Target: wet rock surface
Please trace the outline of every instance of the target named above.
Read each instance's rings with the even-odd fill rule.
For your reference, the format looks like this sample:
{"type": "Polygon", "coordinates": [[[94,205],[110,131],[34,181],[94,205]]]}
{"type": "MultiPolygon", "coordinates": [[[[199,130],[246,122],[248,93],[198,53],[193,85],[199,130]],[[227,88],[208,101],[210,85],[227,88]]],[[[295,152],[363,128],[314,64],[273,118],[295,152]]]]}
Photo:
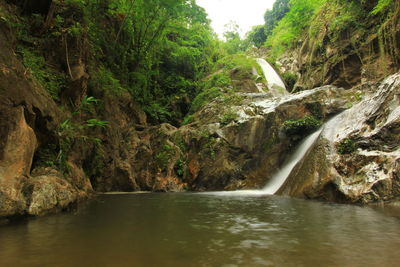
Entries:
{"type": "Polygon", "coordinates": [[[377,86],[378,90],[359,103],[337,116],[326,125],[315,147],[291,175],[286,184],[279,193],[302,197],[319,198],[335,201],[365,203],[391,200],[397,198],[400,193],[400,136],[400,73],[389,77],[377,86]]]}

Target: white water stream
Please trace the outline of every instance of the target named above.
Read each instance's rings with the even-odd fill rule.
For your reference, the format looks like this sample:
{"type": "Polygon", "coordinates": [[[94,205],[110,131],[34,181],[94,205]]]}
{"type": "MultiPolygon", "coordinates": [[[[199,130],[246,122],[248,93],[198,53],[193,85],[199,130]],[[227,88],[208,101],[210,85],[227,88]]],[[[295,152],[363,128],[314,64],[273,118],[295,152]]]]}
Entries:
{"type": "Polygon", "coordinates": [[[261,66],[262,70],[267,81],[269,90],[273,95],[273,96],[278,97],[286,95],[288,95],[285,84],[284,83],[279,75],[271,65],[265,60],[261,58],[257,58],[259,59],[256,59],[257,63],[261,66]]]}
{"type": "Polygon", "coordinates": [[[296,165],[301,161],[320,135],[322,131],[322,127],[321,129],[314,133],[308,136],[301,144],[294,153],[290,156],[285,164],[281,170],[276,173],[261,191],[265,194],[275,194],[282,186],[285,182],[296,165]]]}
{"type": "Polygon", "coordinates": [[[322,131],[323,127],[316,132],[308,136],[298,147],[293,154],[291,154],[287,160],[282,168],[276,173],[273,176],[264,187],[263,189],[259,190],[247,190],[227,191],[215,192],[207,193],[205,194],[227,195],[227,196],[234,195],[244,195],[242,196],[251,195],[272,195],[276,193],[281,188],[288,178],[292,171],[296,166],[304,157],[311,148],[318,138],[322,131]]]}

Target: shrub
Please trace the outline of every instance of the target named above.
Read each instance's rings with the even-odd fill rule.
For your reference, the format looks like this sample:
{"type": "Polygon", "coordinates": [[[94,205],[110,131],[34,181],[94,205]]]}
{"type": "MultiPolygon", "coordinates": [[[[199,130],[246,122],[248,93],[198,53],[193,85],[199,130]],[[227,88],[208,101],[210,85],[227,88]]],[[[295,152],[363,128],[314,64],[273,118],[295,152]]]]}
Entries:
{"type": "Polygon", "coordinates": [[[291,120],[285,121],[283,125],[283,129],[284,133],[290,136],[298,136],[303,137],[311,133],[316,130],[321,126],[321,122],[313,117],[314,116],[307,116],[297,120],[291,120]]]}
{"type": "Polygon", "coordinates": [[[355,140],[351,138],[346,138],[337,145],[337,149],[340,154],[350,154],[354,152],[357,148],[355,140]]]}
{"type": "Polygon", "coordinates": [[[126,90],[121,85],[119,80],[115,78],[112,72],[106,68],[102,66],[101,66],[93,76],[94,77],[90,80],[91,82],[91,86],[102,91],[104,91],[108,94],[112,95],[115,94],[119,95],[122,92],[126,90]]]}
{"type": "Polygon", "coordinates": [[[194,120],[194,116],[192,115],[187,115],[184,119],[182,123],[182,125],[187,125],[193,122],[194,120]]]}
{"type": "Polygon", "coordinates": [[[48,92],[54,100],[59,100],[59,95],[61,91],[66,85],[66,75],[62,73],[58,72],[53,68],[46,64],[44,57],[38,54],[27,48],[18,45],[18,53],[21,55],[23,64],[32,74],[36,81],[44,87],[48,92]]]}
{"type": "Polygon", "coordinates": [[[190,111],[191,113],[195,113],[197,111],[203,106],[208,103],[212,100],[222,95],[221,89],[216,87],[211,87],[213,88],[206,89],[199,93],[193,101],[192,104],[190,111]]]}

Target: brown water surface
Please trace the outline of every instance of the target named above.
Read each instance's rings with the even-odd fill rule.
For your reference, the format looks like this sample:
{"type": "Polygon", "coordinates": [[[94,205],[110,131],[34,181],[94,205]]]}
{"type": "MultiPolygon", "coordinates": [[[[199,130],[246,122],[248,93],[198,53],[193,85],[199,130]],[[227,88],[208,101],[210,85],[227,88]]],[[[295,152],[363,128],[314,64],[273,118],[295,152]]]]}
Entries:
{"type": "Polygon", "coordinates": [[[75,212],[30,219],[23,222],[0,226],[0,266],[214,266],[400,266],[400,220],[398,216],[367,207],[333,204],[271,196],[246,196],[198,194],[133,194],[129,195],[102,195],[75,212]]]}

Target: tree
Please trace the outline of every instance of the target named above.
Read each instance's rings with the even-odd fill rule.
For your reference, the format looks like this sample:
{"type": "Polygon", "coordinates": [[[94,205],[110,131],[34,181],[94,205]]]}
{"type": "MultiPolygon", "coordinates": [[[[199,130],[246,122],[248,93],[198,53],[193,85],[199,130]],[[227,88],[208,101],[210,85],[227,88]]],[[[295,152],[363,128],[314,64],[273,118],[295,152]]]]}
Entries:
{"type": "Polygon", "coordinates": [[[251,44],[252,44],[257,47],[261,47],[265,42],[267,38],[266,34],[265,33],[265,26],[263,25],[256,25],[258,26],[253,26],[252,30],[247,33],[246,36],[246,40],[251,44]]]}
{"type": "Polygon", "coordinates": [[[289,12],[290,8],[289,4],[290,0],[277,0],[274,4],[272,10],[267,10],[264,16],[265,24],[265,35],[268,36],[272,33],[272,31],[280,20],[284,17],[287,12],[289,12]]]}
{"type": "Polygon", "coordinates": [[[226,51],[230,54],[234,54],[245,50],[246,48],[243,41],[241,39],[239,32],[239,27],[237,23],[233,21],[230,21],[229,23],[225,25],[225,30],[223,34],[223,35],[225,39],[224,47],[226,51]]]}

